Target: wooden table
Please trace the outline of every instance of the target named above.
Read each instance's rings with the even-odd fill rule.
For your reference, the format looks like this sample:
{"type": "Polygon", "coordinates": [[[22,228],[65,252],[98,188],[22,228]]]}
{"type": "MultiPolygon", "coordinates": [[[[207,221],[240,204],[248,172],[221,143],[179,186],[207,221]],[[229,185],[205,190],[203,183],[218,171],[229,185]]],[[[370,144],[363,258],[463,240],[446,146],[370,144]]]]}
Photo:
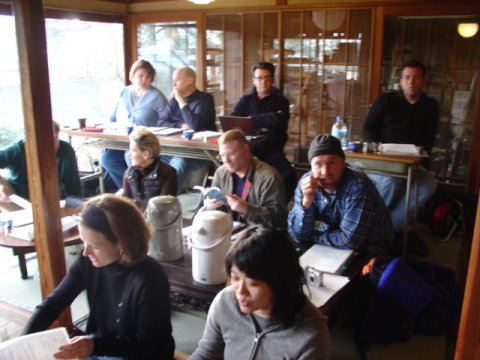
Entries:
{"type": "MultiPolygon", "coordinates": [[[[211,161],[216,168],[222,164],[215,158],[218,154],[218,144],[212,140],[206,142],[198,140],[187,140],[183,139],[181,134],[173,134],[175,135],[163,136],[157,135],[160,142],[160,147],[161,155],[186,157],[187,158],[211,161]]],[[[77,129],[70,129],[62,128],[61,132],[68,136],[70,144],[73,137],[81,139],[83,145],[96,148],[105,149],[103,148],[125,151],[129,149],[129,139],[127,134],[108,130],[98,132],[94,131],[85,131],[77,129]]],[[[99,182],[100,193],[104,192],[104,184],[102,174],[103,170],[100,163],[98,171],[81,179],[86,180],[89,178],[97,178],[99,182]]]]}
{"type": "MultiPolygon", "coordinates": [[[[181,134],[174,134],[176,135],[164,136],[157,135],[160,142],[161,155],[175,156],[212,161],[217,168],[220,164],[215,158],[218,154],[218,146],[216,142],[210,141],[206,142],[198,140],[187,140],[183,139],[181,134]]],[[[100,148],[106,148],[120,150],[124,151],[129,149],[129,142],[128,135],[119,133],[86,131],[66,129],[60,130],[70,138],[75,137],[83,138],[85,145],[100,148]]]]}
{"type": "MultiPolygon", "coordinates": [[[[18,257],[19,265],[22,279],[28,279],[28,274],[25,256],[27,254],[36,252],[35,243],[34,241],[23,240],[7,234],[0,234],[0,246],[11,248],[13,252],[13,255],[18,257]]],[[[77,227],[75,227],[63,233],[64,246],[69,246],[79,244],[81,243],[77,227]]],[[[62,216],[72,215],[77,210],[69,208],[67,209],[62,209],[62,216]]]]}
{"type": "Polygon", "coordinates": [[[225,284],[213,285],[208,285],[197,282],[193,279],[192,272],[192,267],[191,250],[184,246],[184,256],[179,260],[168,262],[160,262],[166,273],[170,283],[170,292],[173,304],[179,307],[187,307],[194,310],[207,312],[212,300],[219,291],[224,288],[225,284]]]}
{"type": "MultiPolygon", "coordinates": [[[[207,141],[195,140],[187,140],[183,139],[181,133],[167,136],[157,135],[160,143],[160,147],[161,155],[183,157],[187,158],[211,161],[216,168],[222,164],[215,158],[218,154],[218,149],[217,138],[211,138],[207,141]]],[[[103,149],[105,148],[125,151],[129,149],[129,139],[127,134],[108,130],[98,132],[96,131],[85,131],[77,129],[70,129],[62,128],[61,132],[69,137],[70,144],[72,142],[72,138],[75,137],[82,139],[84,145],[103,149]]],[[[101,164],[98,171],[81,179],[86,180],[88,178],[99,178],[100,193],[104,193],[104,187],[101,164]]],[[[248,140],[250,144],[257,144],[265,141],[265,136],[259,136],[248,140]]]]}
{"type": "MultiPolygon", "coordinates": [[[[217,168],[222,164],[215,158],[218,154],[218,146],[216,138],[209,138],[208,141],[194,140],[187,140],[183,139],[181,133],[167,136],[157,135],[160,142],[160,149],[162,155],[183,157],[204,160],[210,160],[217,168]]],[[[101,148],[107,148],[119,150],[129,150],[129,139],[127,133],[116,133],[107,131],[103,132],[75,130],[62,128],[61,132],[69,137],[70,141],[74,137],[78,137],[84,140],[83,144],[94,147],[101,148]]],[[[258,136],[247,141],[251,144],[257,144],[265,141],[264,136],[258,136]]]]}

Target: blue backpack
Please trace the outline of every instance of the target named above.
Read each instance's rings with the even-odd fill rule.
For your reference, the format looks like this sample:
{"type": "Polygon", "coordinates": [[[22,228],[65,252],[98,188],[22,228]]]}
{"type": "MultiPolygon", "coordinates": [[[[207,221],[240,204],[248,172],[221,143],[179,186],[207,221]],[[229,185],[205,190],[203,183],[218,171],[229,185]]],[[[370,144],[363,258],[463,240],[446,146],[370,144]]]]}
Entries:
{"type": "Polygon", "coordinates": [[[406,263],[400,258],[385,258],[376,259],[371,271],[368,275],[368,288],[364,315],[357,329],[357,345],[364,346],[370,344],[383,344],[395,341],[407,341],[414,333],[435,336],[444,335],[450,330],[457,327],[459,323],[462,301],[462,293],[457,283],[454,270],[435,264],[427,262],[418,262],[406,263]]]}

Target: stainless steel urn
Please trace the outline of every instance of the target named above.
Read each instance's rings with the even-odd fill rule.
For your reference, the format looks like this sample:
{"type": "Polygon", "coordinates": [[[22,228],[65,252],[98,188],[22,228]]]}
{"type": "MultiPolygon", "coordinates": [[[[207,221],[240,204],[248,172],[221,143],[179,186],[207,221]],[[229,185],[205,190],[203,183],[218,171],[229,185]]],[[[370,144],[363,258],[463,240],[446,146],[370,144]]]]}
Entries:
{"type": "Polygon", "coordinates": [[[154,197],[149,200],[145,212],[147,221],[152,225],[153,231],[149,243],[149,255],[158,261],[172,261],[180,259],[183,255],[182,222],[182,213],[180,204],[178,200],[175,196],[168,195],[154,197]]]}

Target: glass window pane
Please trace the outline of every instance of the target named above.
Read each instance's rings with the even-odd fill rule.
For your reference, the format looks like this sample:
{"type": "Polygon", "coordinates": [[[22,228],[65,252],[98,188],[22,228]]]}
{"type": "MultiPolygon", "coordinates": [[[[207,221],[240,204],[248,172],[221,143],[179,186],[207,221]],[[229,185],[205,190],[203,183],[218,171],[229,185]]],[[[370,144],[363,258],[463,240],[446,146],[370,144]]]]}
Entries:
{"type": "Polygon", "coordinates": [[[241,25],[243,16],[241,15],[227,15],[225,18],[225,52],[224,56],[225,62],[225,89],[229,89],[225,96],[225,113],[229,114],[230,113],[245,89],[245,86],[249,86],[250,82],[246,85],[242,79],[242,74],[241,59],[243,42],[242,41],[241,25]]]}
{"type": "Polygon", "coordinates": [[[347,14],[347,10],[327,10],[326,15],[324,33],[325,34],[324,45],[325,56],[324,59],[325,63],[338,64],[343,64],[346,60],[346,29],[347,21],[346,23],[347,14]]]}
{"type": "Polygon", "coordinates": [[[347,62],[350,64],[357,64],[368,65],[370,60],[371,24],[371,10],[354,10],[350,11],[348,35],[347,43],[348,47],[348,58],[347,62]]]}
{"type": "Polygon", "coordinates": [[[150,61],[156,70],[156,76],[153,84],[162,91],[167,96],[172,92],[172,74],[177,68],[188,66],[195,70],[196,66],[197,32],[195,21],[183,21],[181,22],[171,22],[140,24],[137,28],[137,39],[138,47],[137,52],[139,57],[150,61]]]}
{"type": "Polygon", "coordinates": [[[2,41],[2,56],[0,56],[0,149],[14,141],[23,137],[23,129],[24,125],[23,118],[18,56],[14,18],[11,16],[0,15],[0,30],[2,41]]]}
{"type": "Polygon", "coordinates": [[[457,24],[465,19],[461,16],[444,18],[409,17],[386,16],[385,22],[384,51],[382,61],[382,91],[399,90],[399,72],[403,63],[408,60],[414,59],[422,61],[427,67],[427,84],[424,90],[427,95],[437,100],[440,106],[440,115],[435,144],[430,160],[429,169],[435,172],[438,178],[447,180],[452,183],[464,184],[467,175],[475,120],[475,111],[477,98],[475,85],[479,74],[478,65],[480,61],[480,37],[476,36],[469,39],[461,38],[457,33],[457,24]]]}
{"type": "Polygon", "coordinates": [[[121,88],[125,85],[124,68],[123,24],[86,21],[67,19],[46,19],[46,28],[51,97],[53,117],[63,125],[77,126],[77,118],[87,117],[87,124],[91,125],[107,120],[118,98],[121,88]]]}
{"type": "Polygon", "coordinates": [[[214,16],[208,16],[206,19],[207,23],[206,28],[206,41],[207,45],[206,52],[206,73],[207,91],[214,97],[214,101],[216,108],[216,115],[225,115],[224,102],[224,90],[223,61],[224,45],[223,16],[219,15],[214,16]]]}
{"type": "MultiPolygon", "coordinates": [[[[265,13],[263,16],[263,41],[262,50],[276,49],[278,55],[278,39],[279,35],[278,28],[278,13],[265,13]]],[[[268,60],[264,58],[262,60],[266,61],[270,61],[274,63],[279,61],[277,55],[277,59],[270,59],[268,60]]]]}
{"type": "Polygon", "coordinates": [[[346,108],[345,115],[347,122],[351,123],[350,136],[350,140],[362,140],[362,135],[363,125],[366,115],[369,110],[369,87],[370,83],[369,78],[370,74],[368,65],[364,66],[347,66],[346,93],[346,108]]]}
{"type": "Polygon", "coordinates": [[[259,35],[261,34],[261,27],[262,23],[260,14],[245,14],[244,17],[244,28],[249,30],[244,32],[244,54],[246,62],[254,63],[260,61],[262,39],[259,35]]]}

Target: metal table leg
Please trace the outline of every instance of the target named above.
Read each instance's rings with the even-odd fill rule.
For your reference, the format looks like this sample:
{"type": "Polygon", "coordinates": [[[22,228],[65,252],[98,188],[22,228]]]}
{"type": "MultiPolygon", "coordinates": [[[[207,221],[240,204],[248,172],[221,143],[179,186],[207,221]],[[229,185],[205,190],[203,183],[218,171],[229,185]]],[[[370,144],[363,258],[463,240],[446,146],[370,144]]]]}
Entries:
{"type": "Polygon", "coordinates": [[[406,194],[404,214],[404,223],[403,228],[404,230],[402,254],[402,258],[405,260],[407,256],[408,242],[408,232],[410,220],[409,217],[409,206],[411,193],[412,177],[412,166],[409,166],[408,169],[407,175],[406,190],[406,194]]]}

